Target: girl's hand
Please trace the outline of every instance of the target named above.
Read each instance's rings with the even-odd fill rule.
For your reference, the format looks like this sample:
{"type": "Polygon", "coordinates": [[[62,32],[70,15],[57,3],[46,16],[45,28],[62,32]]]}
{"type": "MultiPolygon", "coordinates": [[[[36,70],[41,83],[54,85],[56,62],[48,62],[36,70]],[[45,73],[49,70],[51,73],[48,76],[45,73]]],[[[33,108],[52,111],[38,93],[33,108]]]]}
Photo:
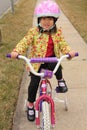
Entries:
{"type": "Polygon", "coordinates": [[[11,51],[11,58],[17,58],[19,54],[18,53],[13,51],[12,53],[11,51]]]}
{"type": "Polygon", "coordinates": [[[69,52],[70,57],[67,59],[70,59],[74,57],[75,57],[76,51],[73,50],[69,52]]]}

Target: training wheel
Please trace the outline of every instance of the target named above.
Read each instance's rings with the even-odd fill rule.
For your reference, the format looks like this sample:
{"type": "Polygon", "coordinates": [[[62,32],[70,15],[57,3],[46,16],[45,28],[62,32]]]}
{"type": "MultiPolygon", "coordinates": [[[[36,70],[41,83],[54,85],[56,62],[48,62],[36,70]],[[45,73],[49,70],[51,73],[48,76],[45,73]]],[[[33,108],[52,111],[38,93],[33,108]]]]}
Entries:
{"type": "Polygon", "coordinates": [[[64,103],[65,107],[65,111],[68,111],[68,103],[67,98],[65,98],[64,103]]]}

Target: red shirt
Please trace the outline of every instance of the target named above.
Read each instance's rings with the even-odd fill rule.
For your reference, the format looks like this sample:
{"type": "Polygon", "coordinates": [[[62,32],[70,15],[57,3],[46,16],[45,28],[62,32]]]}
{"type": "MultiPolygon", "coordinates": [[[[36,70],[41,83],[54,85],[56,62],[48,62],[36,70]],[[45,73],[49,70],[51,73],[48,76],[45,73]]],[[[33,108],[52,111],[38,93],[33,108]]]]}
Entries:
{"type": "Polygon", "coordinates": [[[51,35],[49,35],[48,45],[47,48],[46,57],[49,57],[54,55],[54,45],[51,35]]]}

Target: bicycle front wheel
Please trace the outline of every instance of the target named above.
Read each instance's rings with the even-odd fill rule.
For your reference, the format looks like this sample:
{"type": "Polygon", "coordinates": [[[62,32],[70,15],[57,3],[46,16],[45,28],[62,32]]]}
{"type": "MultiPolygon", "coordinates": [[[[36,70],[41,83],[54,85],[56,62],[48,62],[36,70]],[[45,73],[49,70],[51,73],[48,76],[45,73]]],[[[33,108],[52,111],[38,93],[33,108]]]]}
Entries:
{"type": "Polygon", "coordinates": [[[48,102],[44,101],[42,103],[42,130],[50,130],[50,117],[49,106],[48,102]]]}

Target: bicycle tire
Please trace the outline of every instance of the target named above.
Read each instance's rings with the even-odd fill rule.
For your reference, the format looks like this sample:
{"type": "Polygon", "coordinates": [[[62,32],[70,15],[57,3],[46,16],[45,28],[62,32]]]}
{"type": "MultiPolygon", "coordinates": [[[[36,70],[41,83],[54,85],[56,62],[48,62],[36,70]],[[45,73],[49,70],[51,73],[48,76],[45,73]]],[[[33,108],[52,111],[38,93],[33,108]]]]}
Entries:
{"type": "Polygon", "coordinates": [[[50,117],[49,106],[48,102],[44,101],[43,103],[42,101],[42,130],[50,130],[50,117]]]}

